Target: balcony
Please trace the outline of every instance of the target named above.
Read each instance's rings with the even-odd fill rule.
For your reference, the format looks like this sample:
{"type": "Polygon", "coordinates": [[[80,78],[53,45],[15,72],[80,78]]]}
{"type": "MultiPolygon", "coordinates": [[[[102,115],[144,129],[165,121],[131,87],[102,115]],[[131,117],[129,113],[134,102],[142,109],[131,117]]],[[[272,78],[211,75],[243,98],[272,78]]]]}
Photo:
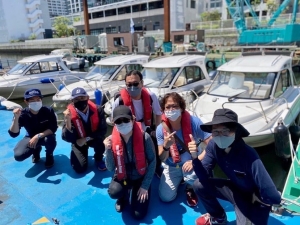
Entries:
{"type": "Polygon", "coordinates": [[[26,2],[30,2],[25,5],[27,9],[30,9],[36,7],[36,5],[40,5],[41,4],[40,0],[31,0],[33,1],[28,1],[26,2]]]}
{"type": "MultiPolygon", "coordinates": [[[[89,22],[91,24],[95,24],[100,23],[113,21],[124,20],[132,18],[140,18],[140,12],[135,12],[131,14],[130,13],[118,15],[111,16],[98,18],[94,19],[90,19],[89,22]]],[[[145,12],[145,16],[150,16],[163,15],[164,13],[164,9],[162,8],[158,8],[160,9],[155,9],[147,11],[143,11],[144,14],[145,12]]],[[[84,20],[82,14],[80,17],[80,21],[76,22],[73,23],[74,26],[77,26],[84,25],[84,20]]]]}
{"type": "Polygon", "coordinates": [[[30,20],[31,19],[37,16],[37,15],[41,15],[42,13],[42,11],[40,10],[35,10],[31,13],[27,14],[27,16],[30,20]]]}
{"type": "Polygon", "coordinates": [[[43,24],[44,23],[43,19],[36,19],[38,20],[33,21],[35,22],[29,23],[29,27],[32,28],[33,28],[39,25],[39,24],[43,24]]]}

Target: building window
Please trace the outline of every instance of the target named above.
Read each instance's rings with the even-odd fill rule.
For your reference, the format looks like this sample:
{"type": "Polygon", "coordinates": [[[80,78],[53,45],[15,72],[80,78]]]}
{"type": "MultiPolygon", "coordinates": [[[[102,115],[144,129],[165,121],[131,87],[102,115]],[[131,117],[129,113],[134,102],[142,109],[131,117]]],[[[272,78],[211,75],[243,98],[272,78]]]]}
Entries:
{"type": "Polygon", "coordinates": [[[196,6],[196,1],[195,0],[191,0],[191,8],[194,8],[195,10],[196,6]]]}

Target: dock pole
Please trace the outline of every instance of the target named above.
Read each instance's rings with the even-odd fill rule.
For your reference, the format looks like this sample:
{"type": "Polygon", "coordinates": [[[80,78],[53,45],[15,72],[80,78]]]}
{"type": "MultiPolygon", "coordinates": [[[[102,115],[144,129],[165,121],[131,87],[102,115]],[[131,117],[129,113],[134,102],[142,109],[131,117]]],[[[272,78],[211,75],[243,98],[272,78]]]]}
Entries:
{"type": "Polygon", "coordinates": [[[86,35],[90,35],[89,19],[88,10],[87,0],[83,0],[83,6],[84,18],[85,34],[86,35]]]}

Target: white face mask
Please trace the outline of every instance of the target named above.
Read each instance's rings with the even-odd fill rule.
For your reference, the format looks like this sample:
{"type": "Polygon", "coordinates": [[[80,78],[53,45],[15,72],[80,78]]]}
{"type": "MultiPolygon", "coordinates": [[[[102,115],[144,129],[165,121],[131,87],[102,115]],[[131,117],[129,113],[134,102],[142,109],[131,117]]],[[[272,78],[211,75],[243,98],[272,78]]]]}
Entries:
{"type": "Polygon", "coordinates": [[[131,121],[127,123],[117,124],[116,123],[116,128],[118,131],[120,133],[124,135],[128,134],[131,130],[132,132],[133,124],[131,121]]]}
{"type": "Polygon", "coordinates": [[[34,111],[37,112],[41,109],[42,105],[42,101],[37,101],[39,102],[30,102],[29,104],[29,108],[34,111]]]}
{"type": "Polygon", "coordinates": [[[235,134],[231,135],[233,136],[219,136],[213,137],[214,142],[216,143],[219,148],[224,149],[225,149],[231,145],[235,139],[235,134]]]}
{"type": "Polygon", "coordinates": [[[175,109],[173,110],[169,110],[164,112],[166,117],[172,121],[176,121],[179,117],[181,114],[181,109],[175,109]]]}

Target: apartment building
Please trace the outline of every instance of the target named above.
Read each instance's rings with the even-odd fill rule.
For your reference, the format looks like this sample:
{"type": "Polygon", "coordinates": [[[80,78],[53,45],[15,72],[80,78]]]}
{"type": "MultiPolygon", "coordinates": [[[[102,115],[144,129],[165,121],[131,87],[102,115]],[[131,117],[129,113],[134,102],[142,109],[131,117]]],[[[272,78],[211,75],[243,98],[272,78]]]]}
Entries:
{"type": "Polygon", "coordinates": [[[48,4],[47,0],[26,0],[22,1],[18,0],[0,0],[0,43],[4,43],[9,42],[13,40],[26,40],[29,36],[34,36],[38,39],[44,39],[45,29],[51,29],[51,24],[49,15],[48,4]]]}
{"type": "MultiPolygon", "coordinates": [[[[91,34],[96,35],[104,32],[107,33],[130,32],[130,19],[133,19],[136,31],[155,30],[159,30],[164,29],[164,9],[163,0],[140,0],[110,1],[94,1],[89,4],[99,4],[88,9],[91,34]]],[[[194,20],[199,20],[203,7],[202,1],[194,0],[171,0],[170,2],[171,30],[174,31],[187,29],[189,23],[194,20]]],[[[84,24],[83,13],[79,13],[80,21],[74,22],[74,26],[80,31],[84,32],[84,24]]],[[[75,4],[76,0],[69,0],[75,4]]]]}
{"type": "Polygon", "coordinates": [[[48,1],[48,5],[50,17],[63,16],[68,14],[69,12],[67,6],[68,0],[46,0],[48,1]]]}

